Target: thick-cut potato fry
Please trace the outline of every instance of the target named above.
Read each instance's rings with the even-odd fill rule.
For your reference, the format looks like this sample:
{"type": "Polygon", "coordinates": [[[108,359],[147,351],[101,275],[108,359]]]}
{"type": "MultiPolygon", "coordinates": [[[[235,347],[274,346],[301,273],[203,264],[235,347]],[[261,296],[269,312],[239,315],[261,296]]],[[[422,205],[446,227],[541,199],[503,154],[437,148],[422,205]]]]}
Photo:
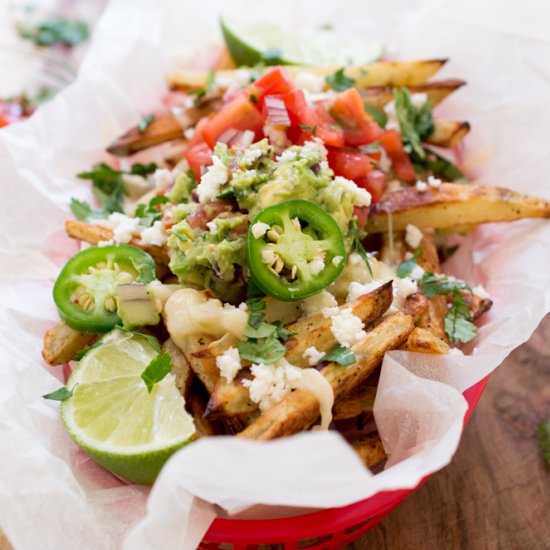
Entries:
{"type": "Polygon", "coordinates": [[[206,99],[197,105],[189,108],[184,108],[155,113],[154,118],[147,128],[142,131],[136,126],[115,140],[107,149],[109,153],[121,157],[128,156],[144,149],[179,138],[183,138],[183,132],[188,128],[194,127],[201,118],[220,108],[222,98],[214,97],[206,99]]]}
{"type": "Polygon", "coordinates": [[[359,456],[361,460],[368,468],[372,468],[387,459],[382,442],[378,433],[375,433],[352,442],[351,444],[354,450],[359,456]]]}
{"type": "Polygon", "coordinates": [[[173,367],[172,373],[175,377],[176,386],[186,400],[189,395],[189,391],[194,379],[194,374],[182,350],[170,338],[163,343],[162,350],[170,355],[173,367]]]}
{"type": "Polygon", "coordinates": [[[490,298],[482,298],[476,295],[472,292],[468,290],[462,290],[461,294],[467,306],[474,321],[478,319],[482,315],[491,309],[493,302],[490,298]]]}
{"type": "Polygon", "coordinates": [[[73,359],[76,353],[90,344],[97,339],[98,335],[93,333],[87,333],[79,332],[71,328],[64,321],[60,321],[47,331],[44,336],[42,355],[45,360],[49,365],[54,366],[64,364],[73,359]]]}
{"type": "Polygon", "coordinates": [[[196,335],[188,335],[178,340],[179,347],[183,353],[189,365],[195,374],[202,383],[209,393],[213,390],[215,384],[219,378],[219,370],[216,365],[215,360],[205,361],[195,356],[214,340],[211,336],[203,334],[196,335]]]}
{"type": "MultiPolygon", "coordinates": [[[[398,347],[404,342],[414,327],[411,316],[400,313],[395,313],[385,319],[371,331],[360,341],[351,348],[357,359],[356,363],[346,367],[333,363],[326,366],[321,372],[333,387],[335,401],[337,401],[360,385],[382,361],[385,352],[398,347]]],[[[268,440],[296,433],[311,426],[317,419],[320,413],[319,401],[315,395],[306,389],[296,389],[281,401],[266,411],[238,436],[255,440],[268,440]]]]}
{"type": "MultiPolygon", "coordinates": [[[[389,86],[407,86],[422,83],[435,74],[445,63],[447,59],[433,59],[431,60],[396,61],[383,61],[361,66],[348,66],[344,68],[346,76],[350,77],[356,80],[355,86],[359,88],[389,86]]],[[[205,88],[208,76],[208,72],[202,72],[179,70],[168,76],[169,87],[173,89],[188,90],[194,88],[205,88]]],[[[288,66],[284,68],[292,76],[302,72],[308,72],[325,76],[338,70],[342,67],[316,67],[288,66]]],[[[218,71],[218,75],[223,77],[223,81],[231,81],[235,71],[218,71]]],[[[271,70],[268,66],[264,71],[271,70]]]]}
{"type": "MultiPolygon", "coordinates": [[[[332,320],[319,313],[286,327],[295,333],[285,344],[287,349],[285,358],[292,364],[299,367],[306,368],[310,366],[308,361],[303,355],[305,350],[313,346],[320,352],[327,352],[336,345],[337,341],[331,330],[332,320]]],[[[392,288],[392,283],[388,282],[368,294],[359,297],[353,303],[341,305],[340,309],[351,308],[353,314],[361,319],[364,324],[368,324],[380,317],[387,311],[393,301],[392,288]]]]}
{"type": "Polygon", "coordinates": [[[365,227],[369,233],[387,232],[389,225],[388,214],[392,215],[393,231],[404,230],[409,223],[421,228],[432,228],[436,229],[452,227],[456,225],[511,221],[524,218],[550,218],[550,203],[538,198],[516,192],[509,189],[462,184],[444,183],[437,189],[430,189],[421,193],[414,187],[406,188],[386,195],[370,209],[370,214],[365,227]]]}
{"type": "Polygon", "coordinates": [[[435,354],[447,354],[450,348],[447,342],[434,335],[432,331],[424,328],[416,327],[411,333],[401,349],[413,352],[435,354]]]}
{"type": "Polygon", "coordinates": [[[207,414],[218,415],[220,414],[226,417],[231,417],[249,414],[258,410],[258,405],[251,400],[248,388],[242,385],[242,377],[238,377],[232,382],[227,382],[222,376],[217,382],[211,394],[207,410],[207,414]]]}
{"type": "MultiPolygon", "coordinates": [[[[69,237],[83,241],[96,246],[101,241],[107,241],[113,238],[113,231],[109,228],[103,227],[97,224],[84,222],[79,220],[67,220],[65,223],[65,229],[69,237]]],[[[159,265],[166,266],[169,264],[169,258],[167,248],[153,245],[141,245],[139,239],[134,238],[130,243],[134,246],[141,248],[150,254],[159,265]]]]}
{"type": "Polygon", "coordinates": [[[451,148],[458,144],[469,132],[471,127],[468,121],[455,121],[440,119],[434,119],[434,131],[427,137],[426,142],[432,145],[447,148],[451,148]]]}
{"type": "MultiPolygon", "coordinates": [[[[463,80],[445,80],[433,82],[429,82],[413,85],[407,87],[411,94],[418,93],[426,93],[430,103],[434,106],[440,103],[449,95],[465,84],[463,80]]],[[[365,89],[363,93],[364,100],[366,104],[373,108],[380,110],[388,103],[394,99],[391,86],[373,87],[365,89]]]]}
{"type": "Polygon", "coordinates": [[[361,386],[334,404],[333,411],[333,420],[342,420],[354,418],[364,413],[372,413],[377,387],[373,386],[367,386],[361,385],[361,386]]]}
{"type": "Polygon", "coordinates": [[[219,435],[225,432],[222,422],[216,419],[205,416],[205,412],[207,404],[207,400],[203,393],[204,389],[194,384],[185,400],[185,408],[193,418],[195,425],[197,437],[201,437],[219,435]]]}

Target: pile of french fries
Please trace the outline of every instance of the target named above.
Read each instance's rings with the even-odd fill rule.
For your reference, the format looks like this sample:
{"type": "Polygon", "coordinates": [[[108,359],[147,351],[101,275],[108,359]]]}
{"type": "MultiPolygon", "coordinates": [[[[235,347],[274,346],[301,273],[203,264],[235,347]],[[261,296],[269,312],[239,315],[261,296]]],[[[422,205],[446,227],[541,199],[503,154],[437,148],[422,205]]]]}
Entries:
{"type": "MultiPolygon", "coordinates": [[[[357,362],[347,367],[334,363],[325,364],[321,372],[334,391],[333,424],[354,422],[358,428],[348,440],[365,465],[372,468],[387,459],[377,431],[365,434],[359,428],[371,422],[379,367],[387,351],[399,349],[417,353],[446,354],[450,348],[444,325],[448,298],[440,295],[428,298],[420,291],[408,297],[402,311],[390,313],[393,296],[391,281],[349,303],[340,303],[340,309],[349,308],[364,324],[366,336],[352,347],[357,362]]],[[[252,375],[246,361],[235,380],[229,384],[221,375],[215,360],[236,342],[230,334],[216,339],[202,333],[186,336],[185,345],[178,346],[168,337],[162,347],[172,358],[176,383],[196,424],[199,436],[235,433],[238,437],[262,441],[290,435],[311,428],[319,421],[320,406],[317,396],[305,389],[296,389],[281,401],[262,413],[250,398],[249,391],[241,382],[252,375]]],[[[368,234],[381,234],[378,256],[383,261],[397,266],[412,251],[405,241],[404,231],[409,223],[421,228],[423,234],[418,265],[426,271],[442,273],[434,238],[436,230],[464,232],[481,223],[511,221],[523,218],[550,217],[550,203],[505,189],[444,182],[439,188],[420,191],[414,186],[387,193],[371,208],[366,227],[368,234]]],[[[346,67],[345,73],[356,80],[366,102],[379,109],[392,100],[392,87],[406,87],[412,92],[425,92],[434,107],[464,84],[461,80],[426,81],[444,65],[445,59],[402,62],[379,62],[363,67],[346,67]]],[[[162,143],[170,142],[185,145],[183,130],[194,126],[201,117],[219,108],[223,91],[218,89],[215,94],[207,94],[199,104],[174,114],[170,111],[158,114],[145,132],[134,128],[115,141],[108,149],[111,154],[124,157],[162,143]]],[[[294,334],[286,343],[286,361],[298,367],[310,367],[302,353],[311,346],[326,353],[337,344],[328,319],[319,313],[300,320],[299,313],[285,325],[294,334]]],[[[99,335],[79,333],[60,322],[45,334],[43,356],[50,365],[64,364],[72,360],[77,352],[92,343],[99,335]]],[[[434,119],[435,129],[426,142],[445,148],[453,147],[463,139],[470,129],[468,122],[434,119]]],[[[93,245],[112,238],[111,230],[92,223],[68,221],[65,228],[69,236],[93,245]]],[[[177,71],[169,77],[169,86],[175,90],[187,91],[205,86],[207,73],[177,71]]],[[[174,282],[168,268],[169,256],[166,247],[143,247],[156,260],[159,280],[174,282]]],[[[474,321],[491,307],[491,301],[464,290],[462,294],[474,321]]],[[[287,67],[291,75],[303,71],[328,74],[339,68],[287,67]]],[[[232,69],[221,66],[219,73],[230,78],[232,69]]],[[[156,334],[167,334],[162,327],[156,334]]],[[[141,246],[137,239],[132,245],[141,246]]]]}

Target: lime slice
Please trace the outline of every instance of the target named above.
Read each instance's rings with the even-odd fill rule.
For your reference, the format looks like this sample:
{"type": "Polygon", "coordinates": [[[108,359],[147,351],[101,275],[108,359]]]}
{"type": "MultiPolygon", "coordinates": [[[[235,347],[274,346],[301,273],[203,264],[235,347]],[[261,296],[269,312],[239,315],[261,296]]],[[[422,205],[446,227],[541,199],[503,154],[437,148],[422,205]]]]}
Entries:
{"type": "Polygon", "coordinates": [[[351,43],[343,40],[333,32],[324,30],[295,32],[286,32],[274,24],[266,23],[251,25],[221,19],[220,23],[223,36],[227,47],[233,59],[237,65],[253,66],[261,62],[271,65],[282,64],[312,66],[333,66],[360,65],[373,62],[381,58],[384,52],[384,47],[380,44],[351,43]]]}
{"type": "Polygon", "coordinates": [[[61,404],[62,420],[72,439],[90,456],[107,469],[127,480],[142,484],[151,484],[168,458],[178,449],[194,438],[195,430],[193,419],[184,409],[184,399],[176,388],[174,376],[169,374],[154,386],[150,394],[140,375],[158,352],[145,339],[135,334],[116,329],[103,337],[101,345],[90,350],[82,359],[68,380],[67,388],[74,393],[61,404]]]}

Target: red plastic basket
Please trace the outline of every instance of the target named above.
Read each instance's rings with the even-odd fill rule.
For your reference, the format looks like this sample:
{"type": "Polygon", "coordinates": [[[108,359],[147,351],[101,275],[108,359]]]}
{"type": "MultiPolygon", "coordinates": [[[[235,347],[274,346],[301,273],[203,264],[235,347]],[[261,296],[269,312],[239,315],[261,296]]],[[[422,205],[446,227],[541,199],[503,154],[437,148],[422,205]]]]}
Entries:
{"type": "MultiPolygon", "coordinates": [[[[339,548],[357,539],[373,528],[405,498],[424,483],[430,476],[426,476],[415,489],[381,492],[367,499],[344,507],[327,509],[312,513],[292,517],[266,520],[250,520],[216,519],[211,526],[199,548],[205,550],[227,549],[240,550],[252,550],[259,545],[272,544],[280,545],[286,549],[302,549],[315,550],[339,548]]],[[[485,388],[488,376],[464,392],[464,396],[470,404],[463,423],[466,425],[485,388]]]]}

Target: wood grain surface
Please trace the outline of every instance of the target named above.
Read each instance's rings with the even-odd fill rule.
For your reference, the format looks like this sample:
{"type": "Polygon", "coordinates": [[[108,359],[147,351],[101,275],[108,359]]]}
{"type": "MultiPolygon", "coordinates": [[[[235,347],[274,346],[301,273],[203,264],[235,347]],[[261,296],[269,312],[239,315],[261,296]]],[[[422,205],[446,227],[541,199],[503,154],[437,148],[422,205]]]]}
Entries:
{"type": "MultiPolygon", "coordinates": [[[[426,484],[407,499],[376,528],[347,548],[355,550],[434,550],[545,550],[550,549],[550,468],[545,463],[538,447],[536,428],[538,422],[550,418],[550,317],[548,315],[529,342],[518,348],[492,376],[467,428],[452,464],[429,479],[426,484]]],[[[10,550],[10,546],[0,532],[0,550],[10,550]]]]}

